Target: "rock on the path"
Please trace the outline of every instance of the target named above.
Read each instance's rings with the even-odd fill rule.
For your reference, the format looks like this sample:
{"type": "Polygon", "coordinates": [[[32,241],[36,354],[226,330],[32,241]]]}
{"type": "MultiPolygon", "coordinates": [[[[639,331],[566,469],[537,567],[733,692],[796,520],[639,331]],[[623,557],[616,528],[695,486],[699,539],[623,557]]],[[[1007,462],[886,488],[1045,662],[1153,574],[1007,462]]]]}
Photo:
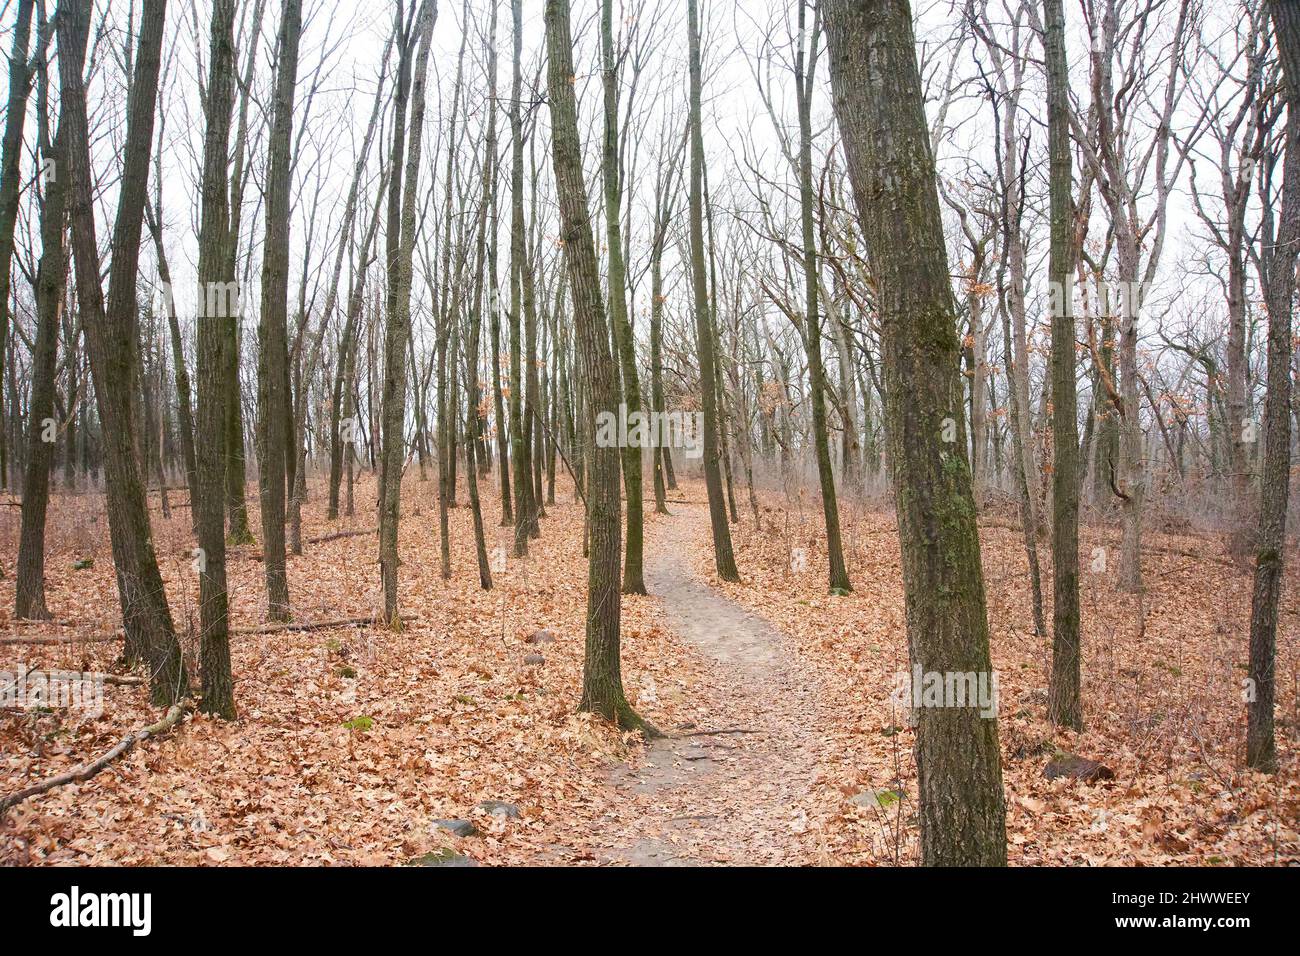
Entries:
{"type": "Polygon", "coordinates": [[[526,643],[531,645],[553,643],[555,640],[555,636],[550,630],[542,629],[534,632],[524,639],[526,643]]]}
{"type": "Polygon", "coordinates": [[[853,805],[866,808],[885,808],[897,802],[902,798],[902,794],[892,789],[862,791],[848,800],[853,805]]]}
{"type": "Polygon", "coordinates": [[[457,819],[440,819],[433,821],[437,827],[459,837],[473,837],[482,835],[480,830],[469,820],[457,819]]]}
{"type": "Polygon", "coordinates": [[[525,665],[534,666],[539,666],[545,664],[545,658],[543,655],[534,653],[525,656],[523,660],[525,665]]]}
{"type": "Polygon", "coordinates": [[[1048,779],[1066,777],[1084,782],[1111,779],[1115,777],[1114,771],[1099,762],[1064,752],[1058,752],[1055,758],[1047,764],[1042,773],[1048,779]]]}
{"type": "Polygon", "coordinates": [[[408,862],[406,866],[435,867],[475,867],[479,865],[476,861],[469,857],[449,849],[442,849],[427,853],[408,862]]]}
{"type": "Polygon", "coordinates": [[[497,800],[485,800],[477,804],[478,808],[482,809],[492,816],[504,819],[516,819],[520,817],[520,812],[517,806],[509,803],[497,800]]]}

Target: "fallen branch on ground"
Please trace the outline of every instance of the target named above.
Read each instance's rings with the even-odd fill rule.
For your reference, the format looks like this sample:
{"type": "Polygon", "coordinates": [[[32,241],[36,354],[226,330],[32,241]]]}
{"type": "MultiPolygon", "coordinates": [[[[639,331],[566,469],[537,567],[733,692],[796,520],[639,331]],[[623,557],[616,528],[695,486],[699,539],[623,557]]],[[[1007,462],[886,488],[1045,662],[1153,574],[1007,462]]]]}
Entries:
{"type": "MultiPolygon", "coordinates": [[[[264,625],[246,628],[234,628],[229,632],[233,636],[240,636],[284,632],[298,632],[354,626],[382,626],[382,622],[377,622],[373,616],[366,616],[317,621],[294,622],[264,625]]],[[[400,615],[401,619],[404,623],[418,619],[419,615],[400,615]]]]}
{"type": "Polygon", "coordinates": [[[94,682],[122,686],[139,686],[145,684],[145,678],[136,676],[111,674],[93,671],[78,671],[54,669],[45,673],[65,681],[94,682]]]}
{"type": "Polygon", "coordinates": [[[341,531],[307,539],[304,544],[317,544],[352,537],[377,534],[378,530],[377,528],[369,529],[341,531]]]}
{"type": "Polygon", "coordinates": [[[171,730],[193,706],[193,702],[187,699],[172,706],[162,720],[136,731],[119,741],[114,747],[92,762],[0,798],[0,817],[15,805],[31,797],[70,783],[86,781],[104,769],[113,761],[129,752],[138,744],[148,739],[160,736],[171,730]]]}
{"type": "MultiPolygon", "coordinates": [[[[365,616],[323,620],[268,624],[249,627],[230,628],[230,636],[244,636],[284,632],[296,632],[358,626],[368,626],[380,624],[373,616],[365,616]]],[[[120,631],[116,633],[78,636],[0,637],[0,644],[45,645],[57,645],[122,640],[125,636],[120,631]]],[[[400,615],[404,623],[419,619],[420,615],[400,615]]]]}
{"type": "Polygon", "coordinates": [[[84,635],[18,637],[12,636],[0,637],[0,644],[45,645],[104,642],[120,640],[125,637],[121,631],[116,633],[84,635]]]}

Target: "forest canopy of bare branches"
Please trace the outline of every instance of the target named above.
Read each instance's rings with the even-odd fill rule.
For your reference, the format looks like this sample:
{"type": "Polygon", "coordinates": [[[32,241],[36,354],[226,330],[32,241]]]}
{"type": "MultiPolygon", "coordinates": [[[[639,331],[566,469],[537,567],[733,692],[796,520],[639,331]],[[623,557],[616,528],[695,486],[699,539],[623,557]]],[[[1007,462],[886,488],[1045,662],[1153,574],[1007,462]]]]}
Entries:
{"type": "MultiPolygon", "coordinates": [[[[997,866],[1300,864],[1295,549],[1288,513],[1300,413],[1292,320],[1300,235],[1300,3],[1284,0],[363,0],[0,0],[0,41],[7,55],[0,209],[0,858],[7,864],[711,864],[997,866]]],[[[1107,898],[1106,923],[1132,901],[1107,898]]]]}

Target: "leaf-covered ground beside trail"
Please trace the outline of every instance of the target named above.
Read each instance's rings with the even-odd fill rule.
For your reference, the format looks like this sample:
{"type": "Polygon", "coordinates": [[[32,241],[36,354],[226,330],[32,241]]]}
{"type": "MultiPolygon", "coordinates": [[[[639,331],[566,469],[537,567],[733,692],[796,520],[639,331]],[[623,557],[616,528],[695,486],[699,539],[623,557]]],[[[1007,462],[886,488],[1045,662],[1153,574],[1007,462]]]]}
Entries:
{"type": "MultiPolygon", "coordinates": [[[[915,860],[915,778],[907,720],[889,702],[895,673],[906,669],[903,605],[893,513],[845,508],[854,594],[827,596],[820,519],[807,500],[786,510],[768,493],[762,533],[747,519],[733,526],[743,583],[715,586],[783,631],[781,680],[801,693],[781,715],[766,714],[733,668],[670,632],[657,598],[624,598],[624,673],[629,698],[661,729],[689,731],[743,727],[765,733],[778,718],[797,742],[812,769],[791,806],[767,807],[764,801],[788,798],[779,753],[746,760],[747,738],[704,738],[729,786],[708,775],[678,790],[640,793],[618,784],[648,761],[644,746],[574,712],[580,687],[586,578],[581,514],[565,483],[527,562],[510,558],[492,593],[479,590],[466,494],[452,513],[453,578],[440,579],[435,486],[410,475],[404,493],[401,610],[419,616],[400,633],[364,628],[232,637],[240,719],[235,725],[193,717],[166,738],[146,743],[90,781],[34,797],[0,820],[0,863],[395,864],[450,847],[486,863],[618,861],[617,851],[644,838],[647,816],[729,815],[728,845],[706,824],[679,839],[702,862],[906,863],[915,860]],[[457,839],[433,825],[438,818],[472,818],[485,836],[457,839]],[[483,799],[516,803],[521,818],[500,820],[475,809],[483,799]],[[791,571],[791,548],[805,548],[807,568],[791,571]],[[524,638],[544,627],[555,643],[528,645],[524,638]]],[[[1087,570],[1084,579],[1086,733],[1053,732],[1043,719],[1049,646],[1033,636],[1020,535],[992,516],[982,532],[995,664],[1001,675],[1001,731],[1014,863],[1294,863],[1300,859],[1296,770],[1296,581],[1288,577],[1279,636],[1279,774],[1269,778],[1240,771],[1249,577],[1224,564],[1217,539],[1149,534],[1144,632],[1136,598],[1116,594],[1108,577],[1087,570]],[[1117,779],[1092,785],[1041,777],[1053,745],[1110,765],[1117,779]]],[[[0,509],[0,634],[102,633],[120,626],[101,496],[57,497],[51,510],[47,595],[56,623],[16,624],[12,615],[18,508],[0,509]]],[[[0,710],[0,794],[91,759],[158,715],[141,688],[109,685],[102,717],[0,710]]],[[[374,537],[363,535],[313,545],[288,562],[296,618],[313,620],[373,614],[379,599],[374,537]]],[[[154,513],[156,541],[178,629],[193,632],[197,590],[188,512],[177,508],[169,521],[154,513]]],[[[115,669],[116,643],[0,646],[0,667],[115,669]]],[[[231,565],[234,626],[254,626],[264,619],[263,568],[255,547],[239,549],[231,565]]],[[[358,517],[326,523],[319,486],[305,510],[303,538],[371,526],[372,485],[357,486],[358,517]]],[[[673,556],[711,580],[708,523],[682,505],[694,547],[673,556]]],[[[483,483],[490,549],[510,544],[489,481],[483,483]]],[[[1118,543],[1116,535],[1085,528],[1083,554],[1118,543]]],[[[660,519],[648,515],[647,551],[659,544],[660,519]]],[[[688,484],[681,496],[702,501],[703,486],[688,484]]]]}
{"type": "MultiPolygon", "coordinates": [[[[639,745],[574,714],[580,687],[587,564],[581,554],[582,512],[565,489],[526,561],[509,558],[493,592],[479,590],[467,497],[452,513],[453,579],[441,580],[434,485],[407,479],[402,527],[401,611],[420,616],[401,633],[361,628],[232,637],[239,722],[232,724],[196,717],[163,740],[149,742],[90,781],[32,798],[0,821],[0,863],[393,864],[451,845],[491,864],[584,855],[551,848],[581,845],[610,803],[602,783],[607,767],[639,754],[639,745]],[[459,840],[433,827],[439,818],[473,818],[487,837],[459,840]],[[522,819],[497,821],[474,808],[487,798],[515,803],[522,819]],[[555,643],[527,645],[524,638],[542,627],[555,633],[555,643]],[[541,667],[523,664],[532,652],[546,657],[541,667]]],[[[102,633],[120,626],[101,497],[57,500],[51,518],[48,599],[54,617],[68,626],[12,624],[17,509],[5,509],[0,534],[6,577],[0,584],[0,634],[102,633]],[[94,560],[90,570],[73,570],[83,557],[94,560]]],[[[0,793],[9,792],[98,755],[127,733],[157,717],[142,688],[106,686],[104,715],[97,718],[0,710],[0,793]]],[[[624,673],[631,700],[652,687],[652,718],[668,727],[706,720],[712,691],[698,661],[656,625],[649,598],[624,601],[624,673]]],[[[365,535],[312,545],[288,563],[296,619],[313,620],[372,614],[379,599],[374,536],[365,535]]],[[[197,600],[187,511],[176,510],[169,522],[154,514],[157,545],[179,630],[191,626],[197,600]]],[[[58,646],[0,645],[0,667],[115,669],[116,643],[58,646]]],[[[263,570],[255,548],[241,548],[230,566],[235,627],[264,621],[263,570]]],[[[304,538],[368,525],[369,482],[357,488],[358,517],[328,524],[318,493],[305,509],[304,538]]],[[[512,531],[497,528],[498,504],[485,501],[490,548],[511,544],[512,531]]]]}
{"type": "MultiPolygon", "coordinates": [[[[1278,774],[1264,775],[1243,770],[1245,711],[1242,695],[1248,652],[1251,576],[1228,560],[1218,535],[1145,533],[1143,565],[1147,589],[1142,598],[1115,590],[1119,528],[1085,527],[1081,530],[1084,733],[1053,728],[1045,719],[1051,638],[1035,638],[1025,555],[1018,524],[990,510],[980,524],[993,661],[1000,683],[999,721],[1008,812],[1009,859],[1021,865],[1263,865],[1300,863],[1300,785],[1297,762],[1300,601],[1294,569],[1288,571],[1278,630],[1278,774]],[[1043,777],[1042,770],[1058,750],[1100,761],[1115,772],[1115,779],[1090,783],[1043,777]]],[[[707,528],[701,529],[695,567],[719,590],[771,620],[816,669],[838,714],[826,777],[842,789],[837,808],[824,807],[827,851],[838,860],[851,864],[916,858],[918,834],[913,815],[917,795],[912,730],[888,698],[907,662],[899,545],[893,510],[844,508],[845,545],[854,591],[848,596],[829,595],[819,498],[812,494],[785,507],[769,495],[758,533],[748,512],[732,531],[742,583],[719,582],[713,571],[707,528]],[[884,793],[887,807],[861,807],[845,799],[866,792],[884,793]]],[[[1047,625],[1051,621],[1049,548],[1040,541],[1047,625]]]]}

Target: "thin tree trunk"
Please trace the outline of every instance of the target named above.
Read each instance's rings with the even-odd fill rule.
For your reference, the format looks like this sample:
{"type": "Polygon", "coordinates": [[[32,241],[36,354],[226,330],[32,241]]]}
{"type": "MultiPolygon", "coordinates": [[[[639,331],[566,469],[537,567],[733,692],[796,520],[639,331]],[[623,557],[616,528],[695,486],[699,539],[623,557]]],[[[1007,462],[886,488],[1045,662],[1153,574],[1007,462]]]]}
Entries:
{"type": "MultiPolygon", "coordinates": [[[[676,198],[674,183],[680,167],[681,155],[680,150],[668,163],[666,169],[661,168],[656,184],[655,223],[651,246],[650,329],[651,367],[651,413],[657,422],[665,410],[663,380],[663,318],[665,298],[663,288],[663,255],[676,198]]],[[[653,446],[653,475],[656,513],[669,514],[666,505],[666,475],[671,466],[670,452],[663,429],[657,426],[653,446]]]]}
{"type": "MultiPolygon", "coordinates": [[[[627,415],[643,414],[633,335],[626,300],[627,279],[620,219],[622,196],[618,114],[619,110],[618,67],[614,49],[612,0],[601,0],[601,49],[603,108],[602,174],[608,257],[607,288],[611,322],[623,388],[623,408],[627,415]]],[[[635,430],[628,427],[628,440],[621,450],[624,492],[627,500],[626,539],[622,593],[646,594],[643,564],[644,534],[642,468],[642,451],[635,439],[644,433],[644,429],[635,430]]]]}
{"type": "MultiPolygon", "coordinates": [[[[795,75],[800,130],[798,163],[800,187],[802,243],[806,304],[804,339],[809,366],[810,391],[815,451],[823,508],[829,569],[828,587],[831,592],[850,592],[852,588],[844,559],[837,498],[829,446],[825,399],[826,386],[821,343],[821,315],[819,305],[818,257],[813,216],[812,139],[811,112],[820,29],[820,12],[814,18],[811,34],[811,48],[805,76],[805,51],[802,44],[796,54],[795,75]]],[[[807,4],[801,0],[798,15],[799,36],[804,36],[807,4]]]]}
{"type": "Polygon", "coordinates": [[[523,210],[524,170],[523,154],[524,140],[521,103],[522,89],[522,0],[511,0],[513,31],[512,85],[509,116],[512,136],[511,190],[510,365],[509,419],[510,435],[510,459],[513,482],[515,535],[513,553],[517,557],[527,554],[529,538],[536,523],[532,495],[530,434],[524,412],[524,390],[522,325],[528,312],[531,322],[533,287],[531,263],[528,256],[523,210]]]}
{"type": "MultiPolygon", "coordinates": [[[[198,489],[192,503],[199,541],[200,626],[199,647],[203,693],[201,710],[231,720],[237,716],[229,648],[229,606],[225,533],[227,448],[229,406],[223,387],[228,381],[237,312],[230,315],[206,315],[198,321],[196,371],[198,380],[196,465],[198,489]]],[[[213,283],[234,282],[233,263],[228,254],[231,235],[227,157],[234,98],[234,48],[233,25],[237,0],[213,0],[207,95],[199,245],[198,282],[201,291],[213,283]]]]}
{"type": "MultiPolygon", "coordinates": [[[[348,309],[340,344],[337,370],[333,378],[330,409],[330,468],[327,503],[327,520],[337,520],[342,458],[342,446],[340,432],[340,409],[345,366],[355,337],[356,322],[360,309],[361,278],[369,261],[369,250],[377,225],[380,202],[376,200],[368,228],[362,243],[357,267],[352,276],[353,295],[348,296],[348,309]]],[[[380,77],[366,131],[355,166],[347,198],[324,309],[321,314],[328,319],[336,307],[344,257],[352,235],[359,204],[361,186],[371,145],[378,127],[383,103],[383,82],[394,38],[390,35],[384,49],[380,77]]],[[[309,355],[305,378],[310,378],[316,367],[325,333],[323,322],[309,355]]],[[[296,403],[295,420],[301,422],[306,408],[306,394],[300,389],[296,403]]],[[[383,182],[381,177],[380,196],[383,190],[383,182]]],[[[300,483],[306,479],[300,474],[300,483]]]]}
{"type": "Polygon", "coordinates": [[[301,0],[283,0],[278,46],[278,58],[266,188],[266,218],[261,287],[262,297],[258,333],[258,395],[259,493],[269,620],[287,621],[290,613],[286,563],[286,497],[290,435],[289,426],[287,297],[288,289],[293,117],[301,24],[301,0]]]}
{"type": "Polygon", "coordinates": [[[1051,239],[1049,268],[1053,307],[1051,325],[1051,384],[1053,428],[1053,653],[1049,695],[1049,720],[1078,731],[1083,727],[1080,681],[1080,657],[1078,528],[1079,486],[1076,381],[1076,339],[1071,278],[1074,272],[1073,225],[1068,73],[1062,0],[1044,0],[1044,43],[1048,88],[1049,171],[1051,239]]]}
{"type": "MultiPolygon", "coordinates": [[[[226,453],[225,488],[229,543],[233,545],[252,545],[254,540],[248,517],[246,498],[246,461],[244,417],[240,371],[241,334],[240,325],[241,314],[236,314],[234,322],[226,326],[228,342],[225,348],[227,363],[224,391],[227,397],[225,449],[226,453]]],[[[248,123],[247,118],[259,36],[266,0],[255,0],[242,81],[231,185],[229,240],[226,251],[227,261],[224,273],[232,282],[238,274],[238,255],[243,194],[246,183],[244,159],[248,123]]]]}
{"type": "Polygon", "coordinates": [[[160,280],[166,292],[165,301],[173,361],[175,386],[178,398],[180,439],[187,486],[190,492],[192,521],[198,521],[197,461],[194,440],[194,419],[189,375],[185,364],[184,347],[175,305],[175,291],[163,240],[163,225],[161,195],[161,170],[159,166],[155,184],[155,199],[153,209],[146,202],[145,211],[146,222],[154,242],[160,280]]]}
{"type": "Polygon", "coordinates": [[[590,469],[586,495],[590,537],[586,639],[581,710],[590,711],[624,728],[655,732],[627,702],[621,679],[620,648],[620,571],[621,505],[619,489],[620,456],[617,449],[597,446],[594,441],[596,414],[616,415],[619,397],[600,287],[599,272],[583,178],[575,96],[568,0],[546,0],[545,19],[554,173],[559,201],[563,250],[571,285],[576,333],[590,399],[582,427],[589,439],[590,469]]]}
{"type": "MultiPolygon", "coordinates": [[[[65,366],[67,370],[66,414],[64,444],[64,484],[67,489],[75,492],[77,484],[77,469],[78,441],[82,431],[78,428],[80,373],[80,357],[78,342],[81,332],[80,320],[74,318],[71,310],[66,307],[66,278],[60,288],[60,298],[64,306],[62,310],[65,357],[65,366]]],[[[67,268],[65,250],[65,273],[67,268]]]]}
{"type": "MultiPolygon", "coordinates": [[[[9,60],[8,95],[2,151],[0,155],[0,370],[4,364],[8,342],[11,262],[14,248],[14,235],[20,197],[23,133],[31,84],[28,57],[34,0],[17,0],[13,45],[9,60]]],[[[0,490],[8,490],[9,464],[7,454],[6,428],[0,426],[0,490]]],[[[4,404],[0,401],[0,424],[5,423],[4,404]]]]}
{"type": "MultiPolygon", "coordinates": [[[[65,187],[57,175],[44,177],[44,191],[40,216],[42,252],[37,271],[37,328],[32,357],[32,387],[28,413],[28,453],[22,493],[21,528],[17,562],[15,618],[46,619],[50,616],[45,600],[44,563],[45,527],[52,459],[57,433],[52,427],[54,412],[57,340],[67,267],[64,243],[65,187]]],[[[56,170],[62,161],[63,141],[61,131],[56,132],[53,145],[49,140],[47,113],[48,89],[47,67],[42,63],[38,80],[38,141],[43,162],[56,170]]],[[[41,22],[42,33],[50,27],[41,22]]]]}
{"type": "Polygon", "coordinates": [[[410,333],[410,297],[416,222],[416,191],[418,187],[425,106],[426,71],[436,10],[435,0],[423,0],[413,24],[407,25],[408,39],[402,39],[398,84],[398,100],[393,127],[394,147],[389,158],[392,165],[388,212],[388,264],[389,286],[385,335],[385,362],[383,396],[383,425],[380,484],[380,562],[384,599],[384,617],[395,629],[402,623],[398,613],[398,532],[402,476],[405,454],[406,344],[410,333]],[[408,88],[410,104],[409,143],[406,135],[405,110],[408,88]],[[410,54],[418,41],[414,65],[410,54]],[[405,174],[399,172],[405,153],[405,174]]]}
{"type": "Polygon", "coordinates": [[[1285,170],[1280,214],[1272,247],[1264,250],[1269,267],[1265,290],[1268,314],[1268,378],[1265,405],[1265,453],[1250,627],[1249,675],[1255,695],[1248,699],[1247,766],[1267,773],[1277,769],[1274,727],[1276,639],[1278,610],[1285,566],[1285,537],[1290,475],[1290,432],[1292,317],[1296,280],[1297,247],[1300,243],[1300,120],[1296,112],[1300,107],[1300,10],[1294,3],[1271,0],[1269,6],[1288,93],[1285,170]]]}
{"type": "Polygon", "coordinates": [[[493,218],[489,215],[494,199],[497,149],[496,136],[496,98],[497,64],[496,41],[498,3],[492,0],[488,42],[488,111],[483,172],[482,200],[478,215],[477,238],[477,264],[470,310],[466,368],[467,404],[470,426],[466,444],[466,475],[475,539],[476,556],[481,588],[489,591],[493,586],[478,484],[479,472],[475,460],[483,418],[480,414],[479,353],[484,287],[485,262],[488,254],[487,227],[493,218]]]}
{"type": "Polygon", "coordinates": [[[727,517],[719,458],[719,418],[716,397],[716,356],[706,275],[703,221],[703,191],[704,157],[701,112],[701,76],[699,22],[697,0],[687,0],[690,91],[689,107],[691,176],[689,202],[690,253],[703,425],[703,461],[715,557],[715,568],[720,578],[729,581],[739,581],[727,517]]]}

